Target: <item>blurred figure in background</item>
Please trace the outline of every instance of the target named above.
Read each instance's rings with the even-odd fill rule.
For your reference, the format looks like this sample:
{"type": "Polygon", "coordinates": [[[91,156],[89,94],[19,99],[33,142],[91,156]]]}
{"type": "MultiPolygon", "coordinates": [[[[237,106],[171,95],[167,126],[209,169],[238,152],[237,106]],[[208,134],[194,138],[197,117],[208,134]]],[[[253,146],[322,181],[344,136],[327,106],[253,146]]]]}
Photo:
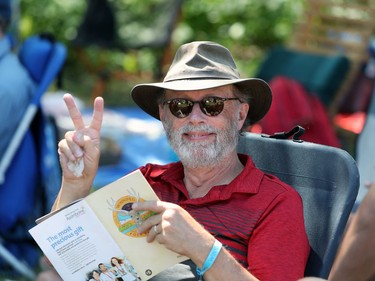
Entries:
{"type": "Polygon", "coordinates": [[[2,117],[0,123],[0,158],[1,160],[7,147],[26,109],[32,98],[35,86],[27,71],[20,62],[16,54],[12,50],[12,42],[11,37],[7,35],[8,28],[11,21],[12,9],[11,0],[0,0],[0,101],[0,110],[2,117]]]}

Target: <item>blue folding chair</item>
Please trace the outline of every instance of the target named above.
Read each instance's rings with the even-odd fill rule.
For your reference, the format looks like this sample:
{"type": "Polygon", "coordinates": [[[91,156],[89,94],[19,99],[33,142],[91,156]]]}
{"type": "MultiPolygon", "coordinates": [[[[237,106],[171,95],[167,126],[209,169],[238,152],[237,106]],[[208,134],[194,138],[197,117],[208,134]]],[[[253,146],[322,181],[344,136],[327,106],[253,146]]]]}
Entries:
{"type": "Polygon", "coordinates": [[[355,160],[347,152],[341,149],[303,141],[299,140],[299,135],[303,133],[303,128],[297,127],[288,133],[278,133],[272,136],[248,133],[241,137],[238,148],[239,152],[251,155],[256,166],[265,172],[276,176],[296,189],[302,197],[306,230],[311,248],[310,254],[304,276],[311,276],[327,278],[331,268],[349,216],[358,192],[359,182],[359,175],[355,160]],[[293,140],[287,138],[293,136],[293,140]]]}
{"type": "Polygon", "coordinates": [[[27,231],[31,224],[43,211],[46,189],[57,184],[59,169],[56,152],[56,141],[50,124],[43,114],[41,108],[41,97],[60,73],[66,58],[67,51],[65,45],[54,41],[51,36],[38,35],[29,37],[21,46],[19,53],[19,59],[26,68],[37,86],[34,96],[14,134],[10,143],[0,163],[0,197],[3,201],[0,205],[0,265],[7,265],[17,272],[31,279],[35,278],[32,267],[36,265],[38,252],[36,247],[27,231]]]}

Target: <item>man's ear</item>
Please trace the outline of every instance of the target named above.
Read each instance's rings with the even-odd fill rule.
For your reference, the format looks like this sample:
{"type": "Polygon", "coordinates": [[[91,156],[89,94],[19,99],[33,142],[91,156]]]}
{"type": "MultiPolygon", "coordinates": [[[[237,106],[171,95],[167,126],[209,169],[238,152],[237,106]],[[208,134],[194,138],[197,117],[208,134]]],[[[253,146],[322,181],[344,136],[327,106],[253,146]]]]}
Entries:
{"type": "Polygon", "coordinates": [[[164,111],[163,106],[159,104],[158,109],[159,107],[159,116],[161,121],[163,122],[164,118],[164,111]]]}
{"type": "Polygon", "coordinates": [[[241,103],[240,105],[240,109],[238,123],[239,129],[241,129],[246,119],[248,112],[250,109],[250,105],[247,103],[241,103]]]}

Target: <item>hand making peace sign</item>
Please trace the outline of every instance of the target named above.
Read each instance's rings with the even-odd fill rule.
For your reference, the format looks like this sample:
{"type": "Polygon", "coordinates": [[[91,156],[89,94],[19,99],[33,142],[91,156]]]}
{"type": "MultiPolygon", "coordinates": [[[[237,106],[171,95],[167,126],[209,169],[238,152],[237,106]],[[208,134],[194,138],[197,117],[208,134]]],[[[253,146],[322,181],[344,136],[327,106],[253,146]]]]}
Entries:
{"type": "Polygon", "coordinates": [[[73,121],[75,131],[69,131],[65,134],[65,138],[60,141],[58,145],[58,151],[60,158],[60,162],[63,174],[62,188],[68,189],[79,197],[86,196],[90,190],[98,168],[100,153],[100,131],[103,119],[104,105],[104,101],[101,97],[95,98],[92,119],[89,125],[85,125],[82,115],[75,103],[73,96],[69,94],[65,94],[63,98],[68,109],[72,121],[73,121]],[[69,167],[73,163],[79,163],[80,160],[83,165],[82,175],[79,176],[75,175],[69,167]]]}

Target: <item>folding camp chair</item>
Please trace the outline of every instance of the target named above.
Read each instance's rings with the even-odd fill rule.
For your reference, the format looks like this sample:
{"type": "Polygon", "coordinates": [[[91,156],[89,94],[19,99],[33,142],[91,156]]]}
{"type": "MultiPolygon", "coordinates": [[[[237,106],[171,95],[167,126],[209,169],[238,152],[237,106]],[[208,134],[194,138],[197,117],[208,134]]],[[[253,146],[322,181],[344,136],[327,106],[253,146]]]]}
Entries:
{"type": "Polygon", "coordinates": [[[311,94],[315,95],[328,107],[330,107],[342,83],[346,77],[350,67],[350,60],[344,55],[339,53],[330,55],[324,54],[310,53],[292,49],[288,47],[280,46],[275,46],[268,51],[255,76],[269,82],[274,78],[278,76],[284,76],[296,80],[311,94]]]}
{"type": "Polygon", "coordinates": [[[42,214],[37,212],[38,208],[42,208],[43,202],[37,202],[46,191],[45,187],[52,183],[47,181],[52,180],[55,172],[59,170],[57,161],[53,161],[55,155],[47,151],[56,152],[56,147],[52,148],[54,140],[49,139],[54,136],[48,124],[41,111],[41,97],[58,75],[64,63],[66,56],[66,50],[65,46],[49,37],[40,35],[29,37],[21,46],[19,54],[20,61],[26,68],[37,86],[33,99],[26,111],[0,163],[0,198],[5,198],[0,205],[0,261],[11,266],[14,270],[31,279],[33,278],[33,272],[29,265],[37,261],[37,248],[34,244],[30,244],[31,238],[28,234],[29,223],[42,214]]]}
{"type": "Polygon", "coordinates": [[[291,126],[302,125],[306,127],[306,140],[317,143],[339,147],[341,144],[334,130],[329,111],[335,97],[347,75],[350,68],[350,63],[348,58],[341,54],[330,55],[304,52],[291,49],[288,47],[277,46],[270,49],[260,66],[255,76],[269,82],[273,92],[273,100],[271,108],[268,114],[259,122],[263,133],[272,134],[276,132],[287,130],[291,127],[286,124],[292,122],[291,126]]]}
{"type": "Polygon", "coordinates": [[[265,172],[276,176],[296,189],[303,198],[305,225],[311,248],[310,255],[304,276],[313,276],[327,278],[353,205],[358,191],[359,181],[358,169],[354,160],[347,152],[338,148],[311,143],[298,140],[298,134],[302,133],[301,128],[297,127],[288,134],[280,133],[272,136],[248,133],[241,137],[238,148],[239,152],[251,155],[256,166],[265,172]],[[284,139],[293,134],[293,139],[284,139]]]}

